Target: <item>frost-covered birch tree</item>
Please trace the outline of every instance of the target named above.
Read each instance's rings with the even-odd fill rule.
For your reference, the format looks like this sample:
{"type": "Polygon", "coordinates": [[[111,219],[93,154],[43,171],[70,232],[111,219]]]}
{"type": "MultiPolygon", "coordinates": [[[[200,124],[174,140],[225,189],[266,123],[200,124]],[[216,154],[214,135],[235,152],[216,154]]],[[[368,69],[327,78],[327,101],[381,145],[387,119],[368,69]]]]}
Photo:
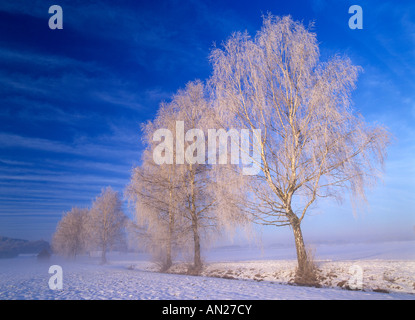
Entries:
{"type": "Polygon", "coordinates": [[[200,272],[202,266],[201,251],[201,245],[202,237],[207,237],[213,233],[218,232],[218,217],[215,211],[216,201],[211,187],[214,182],[209,174],[211,166],[205,163],[207,157],[206,150],[207,142],[205,138],[209,126],[212,114],[207,101],[204,86],[200,81],[187,83],[185,90],[179,90],[173,99],[171,104],[177,121],[176,136],[181,136],[181,140],[182,150],[178,144],[177,155],[183,159],[178,159],[182,165],[178,166],[181,184],[181,204],[183,208],[182,214],[187,221],[193,245],[193,267],[191,271],[195,273],[200,272]]]}
{"type": "Polygon", "coordinates": [[[262,29],[252,38],[246,33],[235,33],[224,43],[223,47],[212,50],[211,61],[214,69],[210,82],[214,95],[216,112],[225,126],[240,129],[261,129],[261,138],[257,146],[261,155],[261,174],[257,175],[255,183],[250,184],[249,200],[256,199],[247,208],[258,223],[277,226],[290,226],[293,231],[298,261],[297,279],[300,283],[306,272],[308,259],[301,229],[301,224],[309,209],[318,198],[329,197],[340,199],[349,191],[352,198],[365,198],[365,189],[377,180],[378,165],[383,163],[389,138],[388,132],[380,125],[368,124],[352,107],[351,93],[355,86],[360,68],[352,64],[349,58],[337,55],[326,61],[320,61],[319,49],[316,34],[299,22],[294,21],[288,16],[280,18],[270,15],[264,17],[262,29]]]}
{"type": "MultiPolygon", "coordinates": [[[[144,151],[141,165],[134,168],[132,174],[131,180],[126,190],[126,194],[134,208],[135,216],[135,224],[138,231],[138,240],[143,247],[152,253],[156,261],[161,264],[161,271],[166,271],[172,264],[175,248],[179,247],[183,239],[183,233],[179,232],[181,223],[181,217],[178,213],[178,200],[181,185],[177,182],[176,166],[172,164],[168,165],[166,164],[158,165],[154,163],[152,153],[153,149],[149,143],[148,150],[144,151]]],[[[145,132],[153,132],[153,123],[147,123],[144,129],[145,132]]]]}
{"type": "Polygon", "coordinates": [[[125,226],[126,218],[122,208],[122,204],[119,193],[110,187],[108,187],[103,189],[100,195],[95,200],[90,211],[87,224],[90,246],[95,247],[101,250],[101,263],[106,263],[106,254],[117,242],[121,240],[124,235],[123,231],[125,226]]]}
{"type": "Polygon", "coordinates": [[[220,143],[230,145],[231,140],[217,142],[219,136],[211,133],[219,129],[216,115],[213,110],[204,84],[200,80],[189,82],[184,89],[178,91],[171,102],[171,106],[176,119],[176,144],[176,162],[181,163],[176,167],[181,185],[181,197],[180,201],[181,213],[187,222],[188,229],[193,246],[193,265],[188,272],[198,274],[202,267],[201,245],[207,245],[224,231],[231,232],[239,226],[244,226],[247,221],[245,216],[239,207],[234,193],[229,193],[221,182],[225,182],[228,187],[237,188],[238,175],[233,174],[235,170],[231,165],[230,147],[226,151],[219,152],[221,148],[220,143]],[[212,162],[212,153],[214,149],[220,161],[222,156],[229,157],[229,162],[218,163],[218,159],[212,162]]]}
{"type": "Polygon", "coordinates": [[[71,211],[65,213],[58,224],[52,239],[52,247],[54,252],[58,253],[70,258],[76,258],[76,255],[83,253],[85,251],[87,243],[87,237],[86,222],[88,218],[88,209],[83,209],[75,207],[70,210],[71,211]]]}
{"type": "Polygon", "coordinates": [[[204,86],[201,81],[189,82],[184,89],[178,90],[169,103],[162,103],[155,120],[145,125],[143,135],[147,147],[144,153],[142,165],[134,169],[130,184],[127,189],[127,194],[134,204],[138,223],[146,227],[146,235],[156,243],[166,248],[166,262],[164,269],[171,266],[171,247],[175,246],[183,252],[190,249],[193,253],[193,266],[189,272],[196,273],[200,271],[202,266],[201,247],[216,235],[225,227],[233,228],[243,220],[238,217],[237,210],[227,210],[223,215],[218,208],[226,202],[227,207],[237,208],[231,204],[236,203],[224,198],[224,193],[219,193],[216,184],[219,177],[223,178],[224,174],[218,174],[218,168],[214,168],[207,163],[207,142],[206,137],[209,129],[215,125],[213,111],[207,99],[204,86]]]}

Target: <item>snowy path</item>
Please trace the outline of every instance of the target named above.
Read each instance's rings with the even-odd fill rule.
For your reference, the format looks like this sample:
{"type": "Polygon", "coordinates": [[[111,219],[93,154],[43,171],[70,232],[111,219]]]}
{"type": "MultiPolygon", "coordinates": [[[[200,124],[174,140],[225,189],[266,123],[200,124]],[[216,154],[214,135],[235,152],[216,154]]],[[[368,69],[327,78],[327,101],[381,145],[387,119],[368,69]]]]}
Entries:
{"type": "Polygon", "coordinates": [[[340,289],[300,287],[272,283],[241,280],[233,280],[217,278],[154,273],[144,270],[145,263],[135,265],[139,267],[132,270],[128,269],[128,261],[117,261],[105,266],[100,266],[89,263],[61,263],[63,270],[63,290],[51,290],[48,286],[49,277],[48,270],[50,264],[40,263],[31,257],[17,260],[13,259],[4,260],[0,262],[0,300],[19,299],[69,299],[73,300],[84,299],[207,299],[254,299],[266,300],[273,299],[410,299],[415,299],[415,295],[408,294],[349,291],[340,289]]]}

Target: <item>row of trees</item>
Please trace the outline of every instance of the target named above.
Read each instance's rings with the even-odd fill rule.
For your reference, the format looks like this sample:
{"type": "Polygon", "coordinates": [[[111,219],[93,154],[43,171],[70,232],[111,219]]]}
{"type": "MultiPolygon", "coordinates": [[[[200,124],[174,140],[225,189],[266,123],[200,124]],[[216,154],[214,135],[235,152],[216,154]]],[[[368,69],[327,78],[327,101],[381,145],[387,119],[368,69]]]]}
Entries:
{"type": "Polygon", "coordinates": [[[121,244],[124,240],[125,233],[124,232],[127,219],[122,209],[122,202],[119,193],[108,187],[103,189],[100,195],[93,201],[91,209],[73,207],[70,211],[65,213],[59,223],[52,239],[52,250],[57,253],[73,259],[78,255],[88,251],[101,250],[101,263],[106,263],[106,253],[115,245],[121,244]]]}
{"type": "MultiPolygon", "coordinates": [[[[390,135],[381,125],[369,125],[352,107],[351,93],[355,86],[360,68],[353,65],[347,57],[335,56],[327,61],[321,61],[316,35],[302,24],[287,17],[280,18],[269,15],[263,18],[263,26],[252,39],[247,33],[235,33],[219,48],[213,49],[210,56],[213,72],[207,81],[196,80],[177,92],[169,102],[162,103],[154,120],[142,125],[142,135],[145,146],[141,164],[133,169],[131,179],[125,193],[135,212],[134,232],[138,235],[138,242],[156,256],[163,270],[170,268],[176,255],[191,253],[193,263],[189,272],[198,273],[202,266],[201,248],[224,231],[229,234],[239,228],[249,230],[252,223],[276,226],[288,226],[292,229],[298,261],[297,282],[303,282],[310,266],[301,228],[305,216],[317,199],[331,197],[341,201],[344,194],[350,194],[352,200],[365,199],[365,191],[378,177],[378,166],[383,164],[390,135]],[[254,153],[259,156],[250,158],[260,170],[257,175],[245,175],[242,165],[233,159],[236,144],[239,153],[254,153]],[[262,133],[252,138],[246,150],[236,142],[233,133],[244,131],[262,133]],[[212,159],[204,150],[213,150],[219,155],[219,159],[212,159]],[[221,134],[210,135],[212,128],[221,134]],[[212,140],[204,141],[200,136],[207,136],[212,140]]],[[[53,238],[53,248],[71,257],[90,248],[100,249],[105,263],[105,253],[121,235],[125,220],[118,193],[107,187],[95,201],[90,210],[74,208],[63,217],[53,238]]]]}
{"type": "Polygon", "coordinates": [[[143,125],[143,139],[146,146],[141,165],[134,169],[126,194],[135,207],[137,225],[142,243],[160,256],[164,269],[171,267],[174,251],[190,248],[193,253],[193,270],[197,272],[202,265],[200,246],[222,230],[233,230],[241,226],[248,226],[252,222],[276,226],[290,226],[293,232],[298,260],[297,277],[299,283],[307,271],[308,259],[301,229],[301,224],[312,205],[321,197],[333,197],[340,200],[344,194],[350,193],[352,199],[364,199],[366,188],[377,179],[377,165],[383,163],[390,134],[382,126],[366,124],[361,115],[353,110],[351,96],[360,68],[353,65],[347,57],[335,56],[327,61],[321,62],[316,35],[302,24],[287,17],[280,18],[269,15],[264,17],[262,29],[252,38],[246,33],[235,33],[219,48],[212,49],[210,57],[213,68],[212,76],[204,83],[198,80],[189,84],[173,96],[170,103],[162,103],[155,119],[143,125]],[[251,143],[249,151],[257,151],[260,156],[260,173],[254,176],[242,175],[240,163],[216,165],[204,160],[204,154],[194,144],[201,132],[206,133],[210,129],[237,130],[262,130],[255,145],[251,143]],[[184,132],[196,128],[200,130],[182,140],[173,138],[174,145],[160,143],[163,139],[154,135],[161,127],[177,134],[178,122],[184,125],[184,132]],[[154,154],[161,149],[166,158],[174,159],[161,164],[155,164],[154,154]],[[186,146],[186,163],[180,162],[183,155],[177,152],[186,146]]]}

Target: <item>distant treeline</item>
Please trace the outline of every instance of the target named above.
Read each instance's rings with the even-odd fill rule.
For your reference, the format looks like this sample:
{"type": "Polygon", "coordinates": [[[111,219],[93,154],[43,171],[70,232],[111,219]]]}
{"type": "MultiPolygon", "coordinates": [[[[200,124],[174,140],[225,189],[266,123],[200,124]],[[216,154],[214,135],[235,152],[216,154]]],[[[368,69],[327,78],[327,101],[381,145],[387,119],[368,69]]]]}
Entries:
{"type": "Polygon", "coordinates": [[[40,253],[43,249],[50,250],[50,246],[48,242],[43,240],[29,241],[30,240],[17,239],[0,236],[0,258],[12,258],[17,256],[20,254],[36,254],[40,253]]]}

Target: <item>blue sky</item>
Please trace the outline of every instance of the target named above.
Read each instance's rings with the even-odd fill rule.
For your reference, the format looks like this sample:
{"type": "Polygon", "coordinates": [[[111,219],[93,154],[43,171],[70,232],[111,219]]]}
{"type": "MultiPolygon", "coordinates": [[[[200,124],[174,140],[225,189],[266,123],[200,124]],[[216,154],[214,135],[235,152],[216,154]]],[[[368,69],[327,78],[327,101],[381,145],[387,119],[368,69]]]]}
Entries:
{"type": "MultiPolygon", "coordinates": [[[[219,46],[232,32],[247,30],[252,36],[262,25],[261,15],[270,12],[275,15],[291,15],[295,20],[314,21],[323,61],[335,53],[345,54],[364,69],[353,95],[356,109],[370,122],[384,123],[396,138],[389,150],[382,183],[368,193],[368,207],[354,215],[347,197],[342,204],[326,201],[319,204],[303,222],[304,237],[313,241],[401,240],[415,239],[415,3],[411,1],[337,1],[333,0],[295,1],[113,1],[2,1],[0,6],[0,235],[29,239],[50,238],[62,214],[73,206],[87,207],[103,187],[110,185],[122,193],[129,180],[131,168],[139,163],[141,150],[139,124],[154,117],[160,102],[167,99],[190,80],[209,78],[211,67],[207,58],[214,42],[219,46]],[[63,30],[48,29],[49,6],[59,4],[63,10],[63,30]],[[363,30],[350,30],[348,7],[358,3],[363,9],[363,30]]],[[[277,242],[290,238],[290,229],[269,228],[261,230],[265,239],[277,242]]]]}

